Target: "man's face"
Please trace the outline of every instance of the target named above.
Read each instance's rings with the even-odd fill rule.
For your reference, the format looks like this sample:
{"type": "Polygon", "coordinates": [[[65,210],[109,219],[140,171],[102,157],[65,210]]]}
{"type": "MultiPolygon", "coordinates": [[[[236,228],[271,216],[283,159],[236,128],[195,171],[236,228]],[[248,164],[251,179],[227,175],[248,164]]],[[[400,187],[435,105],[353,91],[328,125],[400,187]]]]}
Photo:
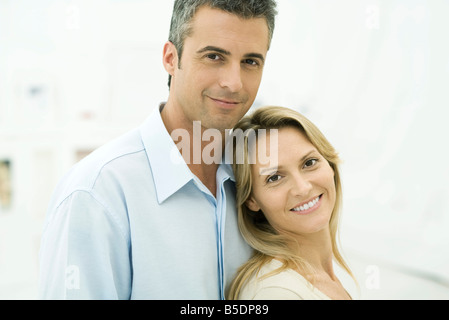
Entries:
{"type": "Polygon", "coordinates": [[[236,16],[217,9],[213,9],[207,6],[199,9],[192,22],[192,33],[185,41],[181,61],[174,61],[171,95],[178,113],[187,126],[191,126],[193,121],[201,121],[203,128],[216,128],[220,130],[232,128],[248,110],[254,102],[261,81],[264,64],[268,48],[268,27],[265,19],[261,18],[249,19],[242,19],[236,16]]]}

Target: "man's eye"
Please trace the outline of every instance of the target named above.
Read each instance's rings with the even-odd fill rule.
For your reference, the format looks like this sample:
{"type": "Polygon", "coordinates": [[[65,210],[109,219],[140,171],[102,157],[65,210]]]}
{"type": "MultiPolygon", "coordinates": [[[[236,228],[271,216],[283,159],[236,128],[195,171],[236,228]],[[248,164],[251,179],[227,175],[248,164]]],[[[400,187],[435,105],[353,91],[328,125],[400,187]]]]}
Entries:
{"type": "Polygon", "coordinates": [[[254,66],[256,66],[260,64],[256,61],[252,59],[245,59],[244,62],[249,65],[254,66]]]}
{"type": "Polygon", "coordinates": [[[220,58],[220,56],[216,54],[208,54],[206,57],[211,60],[219,60],[220,58]]]}

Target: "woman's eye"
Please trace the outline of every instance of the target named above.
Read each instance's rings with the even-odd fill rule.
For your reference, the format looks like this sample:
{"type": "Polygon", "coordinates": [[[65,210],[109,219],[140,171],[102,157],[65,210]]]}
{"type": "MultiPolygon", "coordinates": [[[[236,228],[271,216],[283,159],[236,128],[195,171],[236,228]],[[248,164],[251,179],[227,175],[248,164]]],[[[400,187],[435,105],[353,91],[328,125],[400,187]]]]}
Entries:
{"type": "Polygon", "coordinates": [[[311,167],[315,165],[318,161],[318,159],[310,159],[306,161],[304,165],[305,168],[311,167]]]}
{"type": "Polygon", "coordinates": [[[281,179],[281,176],[276,174],[274,175],[273,175],[267,178],[267,182],[270,183],[278,181],[281,179]]]}

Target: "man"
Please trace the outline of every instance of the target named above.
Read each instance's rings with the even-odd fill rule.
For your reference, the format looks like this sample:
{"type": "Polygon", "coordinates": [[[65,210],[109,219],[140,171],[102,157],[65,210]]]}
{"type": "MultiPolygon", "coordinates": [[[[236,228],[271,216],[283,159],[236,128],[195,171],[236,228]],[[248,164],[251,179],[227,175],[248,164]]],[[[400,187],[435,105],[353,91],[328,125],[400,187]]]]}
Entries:
{"type": "Polygon", "coordinates": [[[58,299],[224,299],[226,288],[238,267],[250,257],[250,250],[239,234],[236,218],[233,175],[229,165],[215,161],[204,161],[209,157],[218,158],[223,148],[226,130],[232,127],[248,111],[256,96],[274,27],[275,5],[274,0],[231,0],[227,1],[207,0],[175,0],[169,41],[164,45],[163,64],[169,75],[169,95],[167,103],[151,114],[142,126],[100,148],[74,167],[58,186],[50,204],[45,226],[41,249],[40,297],[58,299]],[[203,139],[210,131],[221,133],[213,139],[203,139]],[[188,141],[180,141],[178,132],[187,133],[188,141]],[[189,147],[178,151],[174,139],[179,143],[189,147]]]}

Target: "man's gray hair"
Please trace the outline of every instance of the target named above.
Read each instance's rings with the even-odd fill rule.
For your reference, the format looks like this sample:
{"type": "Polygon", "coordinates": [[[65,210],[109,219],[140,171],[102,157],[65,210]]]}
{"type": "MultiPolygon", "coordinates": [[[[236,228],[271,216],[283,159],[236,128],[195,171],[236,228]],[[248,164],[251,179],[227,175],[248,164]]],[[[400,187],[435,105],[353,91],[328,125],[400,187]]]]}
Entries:
{"type": "MultiPolygon", "coordinates": [[[[190,22],[199,8],[206,5],[212,8],[219,9],[246,19],[257,18],[266,18],[269,34],[268,43],[270,47],[271,40],[273,36],[275,24],[275,18],[277,14],[276,5],[276,0],[175,0],[172,16],[169,37],[169,41],[173,43],[178,53],[178,59],[180,60],[182,55],[184,42],[186,38],[190,35],[192,30],[190,22]]],[[[168,84],[170,88],[171,77],[170,75],[168,84]]]]}

